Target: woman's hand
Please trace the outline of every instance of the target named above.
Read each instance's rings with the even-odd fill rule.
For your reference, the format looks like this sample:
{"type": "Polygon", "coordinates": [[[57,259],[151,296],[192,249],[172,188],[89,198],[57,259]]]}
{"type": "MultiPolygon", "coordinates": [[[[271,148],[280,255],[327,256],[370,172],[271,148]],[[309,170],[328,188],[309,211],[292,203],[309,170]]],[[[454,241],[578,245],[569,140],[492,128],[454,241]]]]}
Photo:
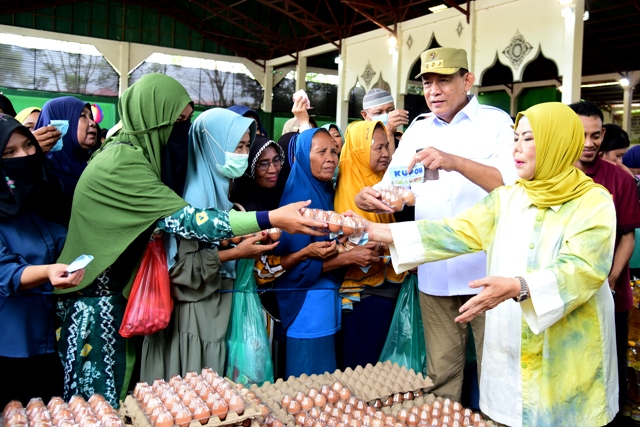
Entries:
{"type": "Polygon", "coordinates": [[[304,123],[308,125],[310,121],[306,106],[308,101],[303,98],[305,97],[300,97],[296,100],[295,100],[291,111],[299,122],[301,127],[304,123]]]}
{"type": "Polygon", "coordinates": [[[255,236],[247,237],[234,248],[229,255],[232,255],[232,259],[257,259],[263,254],[272,250],[280,243],[278,242],[267,244],[258,244],[259,242],[267,237],[267,233],[264,230],[255,236]]]}
{"type": "Polygon", "coordinates": [[[358,246],[344,253],[346,257],[350,264],[354,264],[363,267],[367,267],[382,260],[380,257],[379,247],[378,243],[370,242],[362,246],[358,246]]]}
{"type": "Polygon", "coordinates": [[[327,234],[328,228],[327,223],[303,217],[300,213],[300,209],[304,208],[310,204],[312,200],[306,200],[308,201],[292,203],[277,209],[269,212],[269,219],[272,226],[283,230],[290,234],[305,234],[315,236],[322,236],[327,234]]]}
{"type": "Polygon", "coordinates": [[[45,154],[49,152],[60,138],[61,133],[55,126],[50,125],[44,126],[32,132],[39,144],[42,150],[45,154]]]}
{"type": "Polygon", "coordinates": [[[379,212],[394,213],[394,210],[380,200],[381,194],[371,187],[365,187],[355,196],[355,200],[356,206],[364,211],[369,212],[379,212]]]}
{"type": "Polygon", "coordinates": [[[66,289],[79,285],[84,276],[85,271],[83,268],[72,273],[68,273],[66,269],[69,266],[65,264],[51,264],[47,266],[46,272],[49,280],[55,289],[66,289]]]}
{"type": "Polygon", "coordinates": [[[337,246],[336,241],[324,241],[320,242],[316,242],[309,244],[306,248],[307,254],[307,258],[321,259],[325,259],[334,256],[337,252],[337,246]]]}
{"type": "Polygon", "coordinates": [[[510,278],[494,276],[487,277],[469,282],[469,287],[474,289],[484,287],[481,292],[466,302],[458,311],[462,314],[455,319],[456,322],[469,322],[479,315],[495,307],[510,298],[519,297],[521,288],[520,281],[516,278],[510,278]]]}

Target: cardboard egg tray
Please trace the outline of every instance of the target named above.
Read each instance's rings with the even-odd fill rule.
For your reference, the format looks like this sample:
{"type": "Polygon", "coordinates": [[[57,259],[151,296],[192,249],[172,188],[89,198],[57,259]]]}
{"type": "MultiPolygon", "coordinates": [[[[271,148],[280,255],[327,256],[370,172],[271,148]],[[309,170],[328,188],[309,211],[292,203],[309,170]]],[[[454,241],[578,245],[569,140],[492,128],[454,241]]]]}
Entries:
{"type": "Polygon", "coordinates": [[[413,369],[407,370],[405,366],[401,366],[388,362],[379,362],[374,366],[368,364],[364,367],[358,366],[354,369],[348,368],[343,372],[338,370],[334,372],[333,377],[351,390],[354,395],[363,400],[371,404],[376,400],[385,400],[394,394],[421,391],[425,392],[429,390],[433,387],[432,381],[428,378],[423,377],[421,373],[415,373],[413,369]]]}
{"type": "MultiPolygon", "coordinates": [[[[243,414],[239,415],[233,411],[229,411],[225,419],[221,420],[216,416],[211,416],[208,422],[204,424],[197,420],[192,420],[188,427],[213,427],[225,425],[232,425],[241,424],[246,420],[255,418],[261,414],[261,410],[252,400],[242,396],[245,403],[245,408],[243,414]]],[[[122,416],[130,418],[134,427],[155,427],[146,416],[142,408],[133,395],[128,395],[121,406],[120,413],[122,416]]],[[[233,383],[227,379],[228,382],[233,383]]]]}
{"type": "Polygon", "coordinates": [[[270,409],[272,415],[285,424],[291,427],[295,426],[295,419],[293,415],[288,413],[286,409],[282,407],[280,403],[285,394],[294,395],[298,392],[306,393],[312,388],[320,389],[324,385],[332,385],[335,381],[334,375],[327,373],[320,375],[315,375],[308,376],[304,374],[299,377],[291,377],[286,381],[279,379],[274,383],[266,382],[260,388],[255,384],[250,387],[251,391],[255,392],[256,396],[270,409]]]}

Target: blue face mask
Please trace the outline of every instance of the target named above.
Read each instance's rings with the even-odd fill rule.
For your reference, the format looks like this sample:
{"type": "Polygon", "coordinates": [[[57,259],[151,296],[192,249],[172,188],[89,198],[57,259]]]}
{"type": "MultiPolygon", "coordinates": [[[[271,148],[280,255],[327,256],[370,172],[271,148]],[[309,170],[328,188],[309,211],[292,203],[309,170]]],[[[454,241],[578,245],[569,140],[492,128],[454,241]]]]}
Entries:
{"type": "Polygon", "coordinates": [[[374,122],[380,121],[381,122],[386,126],[387,124],[389,114],[388,113],[384,113],[386,114],[383,114],[375,116],[370,116],[374,122]]]}
{"type": "MultiPolygon", "coordinates": [[[[229,179],[233,179],[241,177],[248,167],[248,154],[242,154],[225,151],[225,161],[222,166],[221,163],[215,156],[215,152],[210,145],[210,148],[216,162],[216,166],[221,175],[229,179]]],[[[223,151],[224,150],[211,134],[206,129],[202,129],[212,141],[223,151]]]]}

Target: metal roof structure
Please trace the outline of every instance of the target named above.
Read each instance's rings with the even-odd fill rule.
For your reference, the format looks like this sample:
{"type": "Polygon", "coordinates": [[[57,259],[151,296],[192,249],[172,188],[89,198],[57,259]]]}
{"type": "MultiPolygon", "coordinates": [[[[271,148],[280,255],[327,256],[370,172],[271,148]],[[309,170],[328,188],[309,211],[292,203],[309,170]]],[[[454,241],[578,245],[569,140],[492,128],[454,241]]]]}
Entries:
{"type": "MultiPolygon", "coordinates": [[[[262,66],[266,60],[288,56],[295,62],[299,51],[329,43],[339,47],[342,39],[383,27],[392,31],[397,23],[432,13],[432,9],[442,4],[456,9],[469,20],[469,0],[173,0],[3,0],[0,3],[0,24],[10,25],[105,39],[138,43],[188,50],[244,57],[262,66]]],[[[585,8],[590,13],[584,29],[583,76],[621,74],[640,69],[640,0],[585,0],[585,8]]],[[[623,89],[617,86],[583,88],[583,97],[606,104],[622,103],[623,89]]],[[[308,59],[309,66],[335,69],[334,55],[326,55],[308,59]]],[[[634,102],[640,102],[640,90],[634,92],[634,102]]],[[[537,78],[534,71],[530,78],[537,78]]]]}

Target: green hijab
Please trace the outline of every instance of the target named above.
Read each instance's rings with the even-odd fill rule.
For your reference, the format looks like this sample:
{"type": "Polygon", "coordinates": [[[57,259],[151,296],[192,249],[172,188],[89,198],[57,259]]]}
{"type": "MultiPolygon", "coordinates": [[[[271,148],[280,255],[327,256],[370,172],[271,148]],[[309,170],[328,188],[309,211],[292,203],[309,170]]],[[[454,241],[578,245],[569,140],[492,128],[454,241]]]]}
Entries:
{"type": "Polygon", "coordinates": [[[75,191],[67,239],[58,262],[68,264],[81,254],[94,255],[94,260],[86,268],[84,278],[79,286],[57,292],[62,293],[75,292],[88,286],[107,268],[112,265],[131,243],[160,219],[175,213],[188,204],[161,181],[161,155],[177,118],[191,100],[185,88],[174,79],[162,74],[147,74],[123,93],[118,106],[123,126],[119,133],[108,140],[99,151],[95,153],[81,176],[75,191]]]}

